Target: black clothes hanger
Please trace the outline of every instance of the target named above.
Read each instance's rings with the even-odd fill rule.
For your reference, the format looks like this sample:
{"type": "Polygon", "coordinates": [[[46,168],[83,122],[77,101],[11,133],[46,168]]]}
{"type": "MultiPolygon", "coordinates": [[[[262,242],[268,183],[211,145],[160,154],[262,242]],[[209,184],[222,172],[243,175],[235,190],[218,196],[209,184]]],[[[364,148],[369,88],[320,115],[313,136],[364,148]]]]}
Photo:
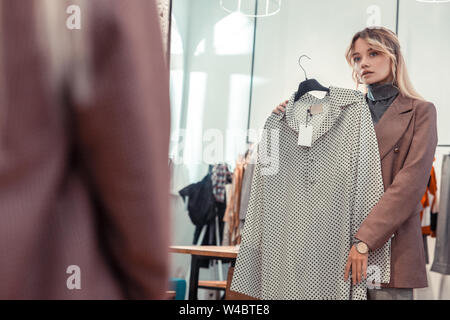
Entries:
{"type": "Polygon", "coordinates": [[[301,62],[301,58],[305,56],[309,59],[312,59],[307,56],[307,55],[304,55],[300,56],[299,61],[298,61],[300,66],[303,70],[305,74],[305,80],[300,83],[298,89],[296,93],[294,102],[298,101],[305,93],[312,91],[322,91],[329,92],[329,88],[325,87],[319,83],[316,79],[308,79],[306,73],[305,69],[302,67],[301,62]]]}

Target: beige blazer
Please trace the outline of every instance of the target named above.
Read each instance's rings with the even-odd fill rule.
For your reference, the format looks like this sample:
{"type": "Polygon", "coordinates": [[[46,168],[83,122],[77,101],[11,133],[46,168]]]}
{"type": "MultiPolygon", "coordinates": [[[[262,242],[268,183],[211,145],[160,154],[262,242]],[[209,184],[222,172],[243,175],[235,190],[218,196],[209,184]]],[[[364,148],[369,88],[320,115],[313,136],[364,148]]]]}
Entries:
{"type": "Polygon", "coordinates": [[[432,103],[406,97],[400,93],[375,126],[379,147],[385,193],[361,225],[356,235],[357,238],[367,243],[370,249],[376,249],[380,247],[393,235],[391,242],[391,279],[389,284],[381,286],[401,288],[416,288],[427,287],[426,265],[419,213],[421,209],[420,201],[425,191],[428,182],[437,144],[437,132],[436,109],[432,103]]]}
{"type": "MultiPolygon", "coordinates": [[[[163,298],[168,285],[169,205],[169,182],[168,151],[170,118],[168,72],[164,62],[160,31],[154,1],[140,0],[106,0],[84,1],[81,30],[68,30],[64,24],[55,24],[52,29],[64,33],[58,41],[83,34],[85,40],[84,55],[67,56],[58,79],[50,71],[50,50],[40,42],[37,27],[48,21],[34,14],[41,0],[31,1],[25,5],[18,0],[1,1],[0,34],[0,59],[2,81],[5,85],[0,95],[1,126],[0,181],[0,299],[120,299],[125,298],[154,299],[163,298]],[[86,91],[74,88],[75,76],[88,62],[92,62],[79,85],[89,84],[86,91]]],[[[57,15],[67,16],[64,8],[57,15]]],[[[67,48],[59,46],[60,54],[67,48]]]]}

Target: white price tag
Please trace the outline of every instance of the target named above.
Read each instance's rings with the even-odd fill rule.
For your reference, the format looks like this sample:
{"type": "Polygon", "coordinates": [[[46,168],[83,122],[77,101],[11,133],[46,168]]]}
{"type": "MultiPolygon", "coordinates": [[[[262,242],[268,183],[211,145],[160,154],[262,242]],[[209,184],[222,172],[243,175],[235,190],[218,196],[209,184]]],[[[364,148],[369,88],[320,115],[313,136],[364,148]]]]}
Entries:
{"type": "Polygon", "coordinates": [[[314,126],[310,125],[307,126],[303,124],[299,124],[299,130],[298,145],[304,146],[311,147],[312,139],[313,127],[314,126]]]}

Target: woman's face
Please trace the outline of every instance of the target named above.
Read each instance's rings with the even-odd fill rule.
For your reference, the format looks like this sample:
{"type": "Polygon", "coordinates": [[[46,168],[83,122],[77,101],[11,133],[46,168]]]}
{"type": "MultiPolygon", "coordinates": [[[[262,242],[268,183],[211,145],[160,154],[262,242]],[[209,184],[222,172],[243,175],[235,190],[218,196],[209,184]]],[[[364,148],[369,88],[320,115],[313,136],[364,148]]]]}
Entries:
{"type": "Polygon", "coordinates": [[[362,83],[367,85],[382,82],[392,82],[393,78],[391,72],[391,60],[385,55],[380,52],[373,50],[367,42],[367,41],[361,38],[358,38],[355,43],[352,59],[353,66],[357,73],[358,77],[362,83]]]}

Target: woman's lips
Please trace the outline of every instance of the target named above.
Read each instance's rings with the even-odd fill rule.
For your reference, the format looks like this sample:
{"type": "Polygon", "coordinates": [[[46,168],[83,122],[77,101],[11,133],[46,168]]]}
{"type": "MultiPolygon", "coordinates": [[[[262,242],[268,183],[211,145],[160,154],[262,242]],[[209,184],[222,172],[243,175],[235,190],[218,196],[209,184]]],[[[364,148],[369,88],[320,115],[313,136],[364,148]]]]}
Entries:
{"type": "Polygon", "coordinates": [[[364,73],[362,76],[364,77],[372,74],[374,72],[366,72],[368,73],[364,73]]]}

